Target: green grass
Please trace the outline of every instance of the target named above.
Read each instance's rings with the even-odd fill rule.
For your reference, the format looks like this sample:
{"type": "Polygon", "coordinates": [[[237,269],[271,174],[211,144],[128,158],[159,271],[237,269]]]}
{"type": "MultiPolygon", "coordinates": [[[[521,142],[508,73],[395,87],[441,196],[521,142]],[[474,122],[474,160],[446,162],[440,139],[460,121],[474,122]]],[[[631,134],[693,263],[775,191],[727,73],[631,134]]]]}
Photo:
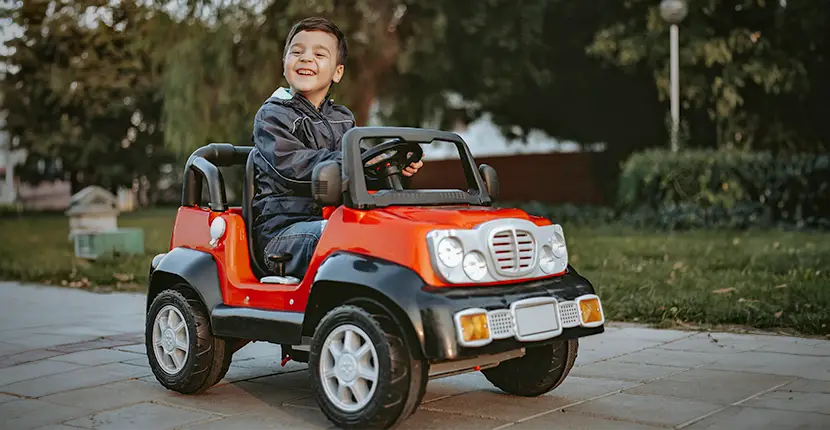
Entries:
{"type": "MultiPolygon", "coordinates": [[[[775,231],[725,232],[700,231],[671,233],[657,233],[607,226],[599,228],[571,227],[564,225],[572,265],[595,285],[609,319],[616,321],[633,321],[658,324],[665,327],[681,325],[735,325],[812,335],[828,335],[830,329],[830,233],[815,233],[775,231]]],[[[0,227],[4,233],[0,246],[0,279],[47,283],[96,290],[139,290],[144,288],[148,265],[153,255],[167,250],[176,209],[156,209],[135,213],[122,214],[119,218],[119,226],[144,228],[146,255],[88,262],[74,257],[72,245],[67,239],[69,222],[61,215],[28,216],[20,219],[0,218],[0,227]]]]}
{"type": "Polygon", "coordinates": [[[565,226],[572,264],[595,285],[610,319],[620,321],[635,321],[661,324],[734,325],[799,332],[803,334],[828,334],[830,322],[830,233],[814,233],[771,231],[730,232],[698,231],[667,234],[608,228],[589,230],[569,229],[565,226]]]}
{"type": "Polygon", "coordinates": [[[145,255],[106,258],[90,261],[74,257],[74,245],[68,238],[68,219],[62,215],[27,215],[23,218],[0,218],[0,230],[5,233],[0,245],[0,280],[11,280],[29,282],[42,282],[57,285],[98,290],[142,290],[145,285],[150,261],[154,255],[167,251],[176,210],[168,208],[121,214],[118,219],[118,227],[140,227],[144,230],[145,255]]]}

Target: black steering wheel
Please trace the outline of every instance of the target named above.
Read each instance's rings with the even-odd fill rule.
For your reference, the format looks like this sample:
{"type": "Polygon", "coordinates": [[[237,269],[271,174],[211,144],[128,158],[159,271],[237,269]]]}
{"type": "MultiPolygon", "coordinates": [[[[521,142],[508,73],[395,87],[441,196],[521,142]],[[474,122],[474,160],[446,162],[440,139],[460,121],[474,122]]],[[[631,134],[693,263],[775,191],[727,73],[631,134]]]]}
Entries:
{"type": "Polygon", "coordinates": [[[361,159],[366,177],[373,179],[386,179],[389,186],[398,191],[404,190],[401,182],[403,169],[411,164],[420,161],[423,155],[423,150],[418,142],[409,142],[398,139],[394,139],[382,143],[369,149],[362,154],[361,159]]]}

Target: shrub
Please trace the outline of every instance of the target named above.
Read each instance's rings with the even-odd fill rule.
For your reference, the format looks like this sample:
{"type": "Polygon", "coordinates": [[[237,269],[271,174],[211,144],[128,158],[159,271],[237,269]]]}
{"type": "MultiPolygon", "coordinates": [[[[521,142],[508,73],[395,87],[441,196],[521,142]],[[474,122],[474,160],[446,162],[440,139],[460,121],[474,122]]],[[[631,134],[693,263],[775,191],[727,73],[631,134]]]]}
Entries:
{"type": "Polygon", "coordinates": [[[623,165],[618,190],[618,204],[625,220],[640,226],[648,225],[675,229],[717,227],[736,228],[780,226],[830,228],[830,156],[826,154],[774,154],[767,152],[692,150],[674,153],[667,150],[652,149],[632,155],[623,165]]]}
{"type": "Polygon", "coordinates": [[[518,208],[532,215],[545,217],[554,223],[565,224],[569,226],[596,226],[608,224],[615,220],[615,214],[612,208],[603,206],[589,205],[579,205],[567,203],[561,204],[548,204],[535,201],[528,202],[497,202],[494,206],[508,208],[518,208]]]}

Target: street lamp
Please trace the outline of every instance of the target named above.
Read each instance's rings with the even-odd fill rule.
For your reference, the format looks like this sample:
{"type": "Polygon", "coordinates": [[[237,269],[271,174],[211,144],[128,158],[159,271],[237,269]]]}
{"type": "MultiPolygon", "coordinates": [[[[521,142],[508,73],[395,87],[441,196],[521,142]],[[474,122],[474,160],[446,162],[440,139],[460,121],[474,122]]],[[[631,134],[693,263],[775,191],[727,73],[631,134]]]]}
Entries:
{"type": "Polygon", "coordinates": [[[671,25],[670,30],[670,75],[671,97],[672,132],[671,141],[672,151],[676,152],[678,148],[679,114],[680,114],[679,95],[679,34],[678,25],[686,16],[688,12],[688,8],[685,0],[663,0],[660,4],[660,11],[661,17],[671,25]]]}

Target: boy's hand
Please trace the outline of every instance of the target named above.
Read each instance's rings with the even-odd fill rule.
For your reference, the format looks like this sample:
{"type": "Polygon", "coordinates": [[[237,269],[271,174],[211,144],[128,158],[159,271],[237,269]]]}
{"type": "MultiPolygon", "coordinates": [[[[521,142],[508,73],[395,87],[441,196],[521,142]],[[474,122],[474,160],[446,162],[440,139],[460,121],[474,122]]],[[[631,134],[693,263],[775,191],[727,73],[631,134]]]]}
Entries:
{"type": "Polygon", "coordinates": [[[412,176],[423,166],[423,162],[421,159],[420,161],[412,163],[404,169],[403,174],[405,176],[411,177],[412,176]]]}

